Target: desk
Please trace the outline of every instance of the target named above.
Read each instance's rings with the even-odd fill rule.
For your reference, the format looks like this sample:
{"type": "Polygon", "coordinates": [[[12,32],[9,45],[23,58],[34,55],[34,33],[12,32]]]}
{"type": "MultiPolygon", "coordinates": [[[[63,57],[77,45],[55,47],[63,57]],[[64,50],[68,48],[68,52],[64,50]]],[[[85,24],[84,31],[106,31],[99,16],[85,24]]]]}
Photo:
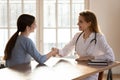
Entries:
{"type": "Polygon", "coordinates": [[[96,73],[104,71],[110,69],[119,65],[120,65],[120,62],[116,61],[111,64],[108,66],[90,66],[86,64],[88,63],[84,62],[78,63],[73,59],[63,58],[50,58],[46,63],[45,61],[45,65],[38,65],[37,62],[33,61],[32,60],[31,64],[25,64],[19,65],[9,68],[0,69],[0,80],[80,80],[85,78],[96,73]]]}

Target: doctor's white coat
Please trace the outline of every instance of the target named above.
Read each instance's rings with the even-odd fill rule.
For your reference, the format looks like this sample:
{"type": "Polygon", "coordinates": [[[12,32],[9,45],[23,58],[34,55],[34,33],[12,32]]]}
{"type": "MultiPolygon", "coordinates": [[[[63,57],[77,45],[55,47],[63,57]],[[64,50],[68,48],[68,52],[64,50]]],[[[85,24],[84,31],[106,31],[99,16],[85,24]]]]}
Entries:
{"type": "MultiPolygon", "coordinates": [[[[115,59],[114,54],[112,49],[107,42],[104,35],[99,33],[96,33],[96,43],[95,45],[95,41],[93,41],[90,43],[91,40],[95,38],[95,33],[91,33],[89,37],[85,40],[83,37],[83,34],[81,34],[79,38],[78,37],[79,35],[81,33],[76,33],[72,40],[67,44],[63,47],[65,48],[59,49],[59,54],[62,56],[66,56],[68,54],[76,47],[76,52],[80,57],[85,56],[90,56],[88,55],[96,57],[94,58],[96,59],[102,59],[112,61],[116,60],[115,59]],[[78,38],[78,40],[76,43],[77,37],[78,38]]],[[[83,80],[98,80],[98,74],[94,74],[96,75],[93,75],[83,80]]]]}

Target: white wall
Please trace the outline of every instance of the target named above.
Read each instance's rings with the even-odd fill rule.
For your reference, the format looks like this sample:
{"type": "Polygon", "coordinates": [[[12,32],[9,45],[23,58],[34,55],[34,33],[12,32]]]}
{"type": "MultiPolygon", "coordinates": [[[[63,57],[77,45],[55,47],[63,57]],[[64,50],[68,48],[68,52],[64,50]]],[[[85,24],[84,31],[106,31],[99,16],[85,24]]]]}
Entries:
{"type": "MultiPolygon", "coordinates": [[[[116,60],[120,61],[120,0],[89,0],[89,9],[93,11],[96,15],[98,19],[98,22],[100,26],[101,30],[105,35],[107,39],[108,42],[113,49],[113,52],[114,50],[116,60]]],[[[118,74],[120,74],[120,65],[119,67],[113,68],[113,73],[118,74]]]]}

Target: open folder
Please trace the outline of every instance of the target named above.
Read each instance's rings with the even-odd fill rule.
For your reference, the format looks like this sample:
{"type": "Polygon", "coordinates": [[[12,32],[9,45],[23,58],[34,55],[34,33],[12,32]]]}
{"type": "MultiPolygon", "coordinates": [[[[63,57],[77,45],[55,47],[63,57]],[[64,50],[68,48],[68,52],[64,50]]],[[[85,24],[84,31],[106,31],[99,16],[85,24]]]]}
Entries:
{"type": "Polygon", "coordinates": [[[112,61],[104,60],[89,60],[88,63],[89,65],[100,66],[106,66],[110,64],[111,62],[112,61]]]}

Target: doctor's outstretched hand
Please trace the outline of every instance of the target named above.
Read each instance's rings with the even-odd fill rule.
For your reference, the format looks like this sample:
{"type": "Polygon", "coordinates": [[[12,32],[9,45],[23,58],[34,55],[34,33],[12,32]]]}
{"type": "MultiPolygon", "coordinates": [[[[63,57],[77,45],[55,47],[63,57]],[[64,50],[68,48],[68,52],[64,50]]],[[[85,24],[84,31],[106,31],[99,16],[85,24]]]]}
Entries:
{"type": "Polygon", "coordinates": [[[54,48],[54,46],[51,50],[56,52],[56,55],[60,57],[62,56],[60,55],[59,54],[59,49],[58,48],[54,48]]]}
{"type": "Polygon", "coordinates": [[[53,57],[54,57],[58,54],[58,50],[56,49],[53,50],[53,49],[50,51],[53,57]]]}

